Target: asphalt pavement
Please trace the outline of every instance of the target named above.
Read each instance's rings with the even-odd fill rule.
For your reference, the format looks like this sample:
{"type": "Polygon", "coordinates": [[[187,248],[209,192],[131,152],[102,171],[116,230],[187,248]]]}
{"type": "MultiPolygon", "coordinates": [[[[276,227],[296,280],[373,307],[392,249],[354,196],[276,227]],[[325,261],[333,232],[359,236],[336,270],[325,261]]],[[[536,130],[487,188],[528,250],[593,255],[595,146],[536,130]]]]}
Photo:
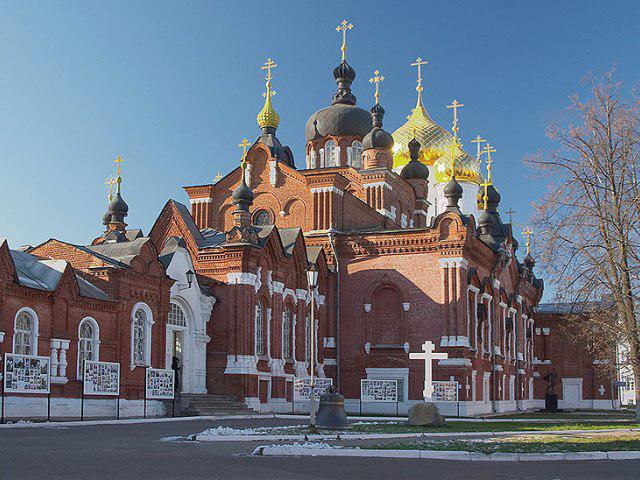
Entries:
{"type": "Polygon", "coordinates": [[[240,428],[299,423],[291,420],[258,418],[237,420],[186,420],[177,422],[0,429],[0,479],[22,480],[39,479],[65,480],[120,479],[188,480],[193,479],[300,479],[486,479],[559,479],[600,480],[635,479],[640,477],[640,461],[595,461],[568,463],[551,462],[543,463],[459,462],[403,459],[283,457],[262,457],[250,455],[256,446],[274,442],[197,442],[188,440],[188,436],[219,425],[240,428]]]}

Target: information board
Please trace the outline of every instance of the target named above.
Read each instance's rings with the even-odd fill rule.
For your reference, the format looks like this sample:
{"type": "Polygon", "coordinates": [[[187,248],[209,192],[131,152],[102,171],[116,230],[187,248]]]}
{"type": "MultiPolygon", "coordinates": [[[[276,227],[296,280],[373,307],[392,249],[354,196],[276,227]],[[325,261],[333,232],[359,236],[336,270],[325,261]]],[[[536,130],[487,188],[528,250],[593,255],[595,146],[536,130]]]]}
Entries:
{"type": "MultiPolygon", "coordinates": [[[[311,387],[310,378],[296,378],[294,381],[294,401],[302,401],[309,400],[311,396],[311,387]]],[[[328,391],[332,384],[332,378],[314,378],[314,388],[317,398],[328,391]]]]}
{"type": "Polygon", "coordinates": [[[174,392],[175,372],[171,369],[164,369],[146,368],[146,399],[174,399],[174,392]]]}
{"type": "Polygon", "coordinates": [[[382,379],[361,379],[361,402],[382,403],[390,402],[394,403],[398,401],[398,380],[382,379]]]}
{"type": "Polygon", "coordinates": [[[458,401],[458,393],[459,389],[458,382],[454,381],[433,381],[434,391],[432,397],[433,401],[447,401],[454,402],[458,401]]]}
{"type": "Polygon", "coordinates": [[[83,387],[83,393],[86,395],[104,395],[115,396],[119,395],[120,377],[120,365],[116,363],[85,360],[84,364],[83,387]]]}
{"type": "Polygon", "coordinates": [[[46,394],[50,392],[50,357],[6,353],[5,355],[4,370],[4,391],[8,393],[42,393],[46,394]]]}

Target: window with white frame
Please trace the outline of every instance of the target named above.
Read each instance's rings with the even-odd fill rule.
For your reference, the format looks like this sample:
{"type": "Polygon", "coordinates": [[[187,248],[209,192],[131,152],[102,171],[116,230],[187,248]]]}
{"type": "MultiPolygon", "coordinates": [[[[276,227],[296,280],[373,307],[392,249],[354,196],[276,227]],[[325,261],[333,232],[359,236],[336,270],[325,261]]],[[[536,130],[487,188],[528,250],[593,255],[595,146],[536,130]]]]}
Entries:
{"type": "Polygon", "coordinates": [[[99,360],[99,328],[97,323],[93,318],[87,317],[80,322],[78,332],[78,348],[77,371],[77,377],[79,380],[83,380],[84,368],[84,364],[85,360],[91,361],[95,361],[99,360]]]}
{"type": "Polygon", "coordinates": [[[146,313],[140,309],[135,312],[133,322],[133,366],[146,366],[145,358],[146,340],[145,328],[146,320],[146,313]]]}
{"type": "Polygon", "coordinates": [[[265,354],[264,343],[264,318],[265,310],[263,302],[259,300],[256,306],[255,319],[255,354],[260,356],[265,354]]]}
{"type": "Polygon", "coordinates": [[[27,355],[37,355],[37,318],[34,311],[33,313],[30,309],[22,309],[15,317],[14,324],[13,353],[27,355]]]}
{"type": "Polygon", "coordinates": [[[319,154],[318,167],[321,168],[325,167],[326,164],[325,159],[325,150],[326,149],[323,148],[319,149],[319,154]]]}
{"type": "Polygon", "coordinates": [[[351,148],[351,160],[350,164],[355,168],[362,168],[362,143],[358,141],[353,141],[351,148]]]}
{"type": "Polygon", "coordinates": [[[187,327],[187,323],[185,314],[181,307],[175,303],[171,302],[170,307],[167,324],[180,327],[187,327]]]}
{"type": "Polygon", "coordinates": [[[330,140],[325,143],[325,152],[326,162],[327,166],[339,166],[339,148],[334,140],[330,140]]]}
{"type": "Polygon", "coordinates": [[[285,307],[283,314],[282,327],[282,357],[286,359],[291,358],[291,312],[289,308],[285,307]]]}
{"type": "Polygon", "coordinates": [[[467,332],[470,348],[477,350],[478,336],[477,298],[477,296],[479,289],[473,285],[469,285],[467,291],[467,332]]]}

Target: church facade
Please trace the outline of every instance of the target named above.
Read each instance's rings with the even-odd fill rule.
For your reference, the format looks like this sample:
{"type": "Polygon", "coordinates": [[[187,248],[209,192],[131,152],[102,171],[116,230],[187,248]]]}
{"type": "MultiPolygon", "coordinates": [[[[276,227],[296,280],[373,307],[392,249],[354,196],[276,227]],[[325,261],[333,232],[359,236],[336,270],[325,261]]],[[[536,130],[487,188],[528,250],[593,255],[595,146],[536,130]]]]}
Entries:
{"type": "Polygon", "coordinates": [[[304,158],[297,167],[292,152],[277,136],[279,120],[271,99],[272,61],[267,61],[265,103],[257,118],[259,131],[253,144],[245,141],[242,165],[213,182],[185,187],[189,206],[170,199],[163,207],[148,236],[126,227],[128,208],[121,195],[119,173],[116,193],[104,218],[105,232],[87,247],[54,240],[21,250],[10,250],[6,242],[0,244],[0,332],[4,332],[3,352],[22,351],[47,355],[57,367],[55,396],[78,399],[81,379],[74,365],[88,357],[121,363],[124,400],[132,401],[132,412],[142,395],[144,367],[169,368],[175,356],[180,358],[180,389],[183,393],[234,396],[255,410],[289,412],[306,407],[294,404],[294,380],[308,377],[313,358],[315,376],[332,379],[350,411],[405,412],[423,397],[424,366],[408,357],[428,339],[448,357],[434,362],[434,380],[455,383],[457,401],[438,403],[444,414],[474,415],[543,406],[544,388],[541,377],[554,365],[541,345],[546,327],[538,327],[536,311],[544,285],[533,273],[535,263],[528,250],[521,262],[511,225],[500,218],[500,194],[491,181],[491,146],[477,136],[478,155],[465,153],[458,138],[457,101],[451,105],[455,117],[451,134],[432,120],[423,104],[420,68],[426,63],[418,58],[417,102],[406,123],[390,134],[383,127],[385,110],[379,103],[379,73],[374,74],[375,103],[368,111],[358,106],[351,88],[357,74],[346,61],[343,41],[343,59],[333,72],[337,88],[328,106],[313,113],[307,122],[304,158]],[[361,380],[397,380],[398,405],[361,405],[361,380]],[[306,272],[311,264],[318,272],[318,288],[309,289],[306,272]],[[487,176],[481,172],[482,159],[487,158],[487,176]]]}

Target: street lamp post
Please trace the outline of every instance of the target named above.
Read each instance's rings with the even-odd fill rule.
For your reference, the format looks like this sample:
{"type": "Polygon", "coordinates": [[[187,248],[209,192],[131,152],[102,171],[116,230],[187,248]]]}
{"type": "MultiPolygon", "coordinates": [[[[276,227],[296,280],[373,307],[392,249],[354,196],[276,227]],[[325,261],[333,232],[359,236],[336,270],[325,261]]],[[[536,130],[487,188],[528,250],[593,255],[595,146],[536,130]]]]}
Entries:
{"type": "Polygon", "coordinates": [[[310,320],[311,324],[309,329],[310,363],[310,427],[315,429],[316,425],[315,392],[314,370],[315,352],[315,298],[314,296],[317,285],[318,277],[318,268],[316,264],[310,262],[307,272],[307,276],[311,299],[310,300],[310,305],[311,309],[310,320]]]}

